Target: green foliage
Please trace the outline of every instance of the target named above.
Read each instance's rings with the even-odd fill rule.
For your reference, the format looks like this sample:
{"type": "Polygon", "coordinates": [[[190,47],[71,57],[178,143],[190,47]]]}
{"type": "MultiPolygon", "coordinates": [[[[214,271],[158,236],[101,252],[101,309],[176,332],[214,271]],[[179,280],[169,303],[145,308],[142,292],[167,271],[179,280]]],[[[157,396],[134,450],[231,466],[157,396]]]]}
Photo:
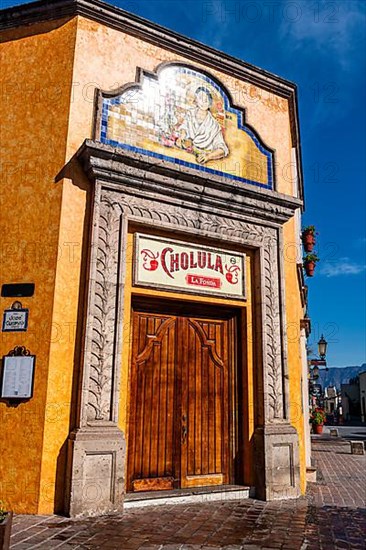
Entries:
{"type": "Polygon", "coordinates": [[[0,500],[0,523],[4,521],[7,515],[7,511],[5,510],[3,501],[0,500]]]}
{"type": "Polygon", "coordinates": [[[302,233],[303,235],[307,233],[313,234],[314,235],[318,234],[314,225],[310,225],[303,228],[302,233]]]}
{"type": "Polygon", "coordinates": [[[312,262],[316,263],[321,260],[320,259],[317,255],[316,253],[310,253],[305,256],[304,255],[303,261],[304,263],[308,263],[312,262]]]}
{"type": "Polygon", "coordinates": [[[322,409],[318,407],[318,408],[313,409],[310,415],[310,423],[318,425],[323,425],[326,419],[326,415],[323,409],[322,409]]]}

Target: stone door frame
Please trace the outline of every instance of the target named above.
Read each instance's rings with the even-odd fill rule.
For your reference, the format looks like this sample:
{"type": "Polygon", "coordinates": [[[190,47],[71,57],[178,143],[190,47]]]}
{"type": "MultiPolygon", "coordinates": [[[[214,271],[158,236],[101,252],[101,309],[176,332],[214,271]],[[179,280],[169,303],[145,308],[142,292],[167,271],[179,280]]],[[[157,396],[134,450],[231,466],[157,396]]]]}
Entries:
{"type": "Polygon", "coordinates": [[[289,405],[282,225],[303,205],[301,200],[276,192],[235,183],[224,177],[210,175],[207,180],[202,172],[118,149],[87,139],[78,152],[77,157],[93,186],[88,285],[77,427],[69,435],[66,504],[71,516],[116,512],[123,510],[124,478],[126,454],[124,435],[117,426],[119,401],[127,234],[129,223],[177,233],[180,240],[192,235],[224,243],[236,244],[255,250],[254,273],[256,282],[254,294],[255,316],[256,394],[255,432],[256,496],[267,500],[299,497],[299,460],[297,431],[289,424],[289,405]]]}

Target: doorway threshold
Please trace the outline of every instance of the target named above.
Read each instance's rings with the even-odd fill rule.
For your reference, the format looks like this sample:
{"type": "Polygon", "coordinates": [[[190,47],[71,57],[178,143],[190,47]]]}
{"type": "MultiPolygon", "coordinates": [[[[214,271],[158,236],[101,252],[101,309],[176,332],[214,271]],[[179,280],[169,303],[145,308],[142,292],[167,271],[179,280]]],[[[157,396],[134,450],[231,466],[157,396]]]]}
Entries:
{"type": "Polygon", "coordinates": [[[148,506],[181,504],[194,503],[202,503],[216,501],[240,500],[249,498],[249,493],[253,494],[249,486],[229,485],[217,486],[197,487],[193,488],[143,492],[127,493],[124,500],[124,509],[148,506]]]}

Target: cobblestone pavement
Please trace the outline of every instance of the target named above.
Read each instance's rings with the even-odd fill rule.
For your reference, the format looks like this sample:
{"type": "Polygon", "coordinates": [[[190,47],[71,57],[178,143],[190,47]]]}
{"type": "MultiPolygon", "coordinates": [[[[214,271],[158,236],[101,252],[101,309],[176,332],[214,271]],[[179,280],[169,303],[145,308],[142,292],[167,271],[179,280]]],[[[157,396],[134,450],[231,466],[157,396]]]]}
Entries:
{"type": "Polygon", "coordinates": [[[48,550],[57,548],[66,549],[162,550],[247,550],[266,549],[301,550],[366,549],[366,497],[366,457],[350,455],[349,443],[342,441],[330,441],[319,439],[313,442],[313,455],[318,466],[319,482],[310,484],[307,497],[295,500],[266,503],[252,499],[204,504],[149,507],[129,510],[122,516],[113,516],[73,521],[55,516],[16,516],[14,520],[11,550],[41,549],[48,550]]]}
{"type": "Polygon", "coordinates": [[[307,498],[308,504],[305,532],[305,541],[309,550],[316,549],[341,549],[345,548],[366,549],[366,456],[350,455],[350,443],[344,440],[325,440],[321,438],[312,442],[312,455],[315,459],[318,470],[317,483],[308,484],[307,498]]]}

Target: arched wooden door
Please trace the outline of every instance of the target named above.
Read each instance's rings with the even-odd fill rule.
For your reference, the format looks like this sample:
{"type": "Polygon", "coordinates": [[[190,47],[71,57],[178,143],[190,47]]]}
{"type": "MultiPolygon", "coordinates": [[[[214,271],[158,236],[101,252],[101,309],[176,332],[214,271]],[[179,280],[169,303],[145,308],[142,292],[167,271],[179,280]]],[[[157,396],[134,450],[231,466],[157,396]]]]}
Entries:
{"type": "Polygon", "coordinates": [[[163,314],[152,312],[134,311],[129,416],[127,489],[131,491],[168,489],[175,487],[191,487],[231,483],[233,455],[233,436],[234,370],[236,343],[235,317],[213,318],[198,316],[163,314]]]}

